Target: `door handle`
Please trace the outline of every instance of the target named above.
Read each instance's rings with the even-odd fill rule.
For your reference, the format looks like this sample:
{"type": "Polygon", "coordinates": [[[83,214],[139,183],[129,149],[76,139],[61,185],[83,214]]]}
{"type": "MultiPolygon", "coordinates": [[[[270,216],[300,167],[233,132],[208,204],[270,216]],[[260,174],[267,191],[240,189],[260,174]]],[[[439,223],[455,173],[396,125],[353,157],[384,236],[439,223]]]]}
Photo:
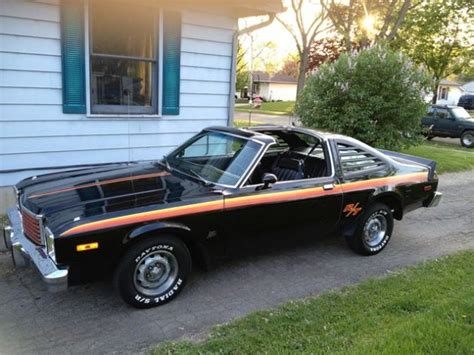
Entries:
{"type": "Polygon", "coordinates": [[[334,184],[325,184],[324,186],[323,184],[323,189],[326,191],[333,190],[335,186],[334,184]]]}

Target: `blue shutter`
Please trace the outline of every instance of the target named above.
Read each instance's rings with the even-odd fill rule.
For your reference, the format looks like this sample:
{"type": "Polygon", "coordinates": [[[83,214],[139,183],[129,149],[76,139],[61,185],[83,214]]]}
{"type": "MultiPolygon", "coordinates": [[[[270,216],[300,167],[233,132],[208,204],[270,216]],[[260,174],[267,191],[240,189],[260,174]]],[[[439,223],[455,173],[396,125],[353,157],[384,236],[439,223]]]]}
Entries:
{"type": "Polygon", "coordinates": [[[162,115],[179,115],[180,80],[180,66],[181,44],[181,15],[179,12],[171,11],[165,11],[163,18],[163,82],[162,105],[162,115]]]}
{"type": "Polygon", "coordinates": [[[82,1],[62,1],[61,8],[61,24],[62,70],[63,98],[63,113],[86,113],[85,56],[84,17],[84,7],[82,1]]]}

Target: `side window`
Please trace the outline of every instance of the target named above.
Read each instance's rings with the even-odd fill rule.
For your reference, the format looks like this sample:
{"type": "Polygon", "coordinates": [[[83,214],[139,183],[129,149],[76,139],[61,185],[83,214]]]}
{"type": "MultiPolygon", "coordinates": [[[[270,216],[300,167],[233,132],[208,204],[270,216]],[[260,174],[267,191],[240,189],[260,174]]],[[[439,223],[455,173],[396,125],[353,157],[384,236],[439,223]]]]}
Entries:
{"type": "Polygon", "coordinates": [[[381,159],[370,153],[358,147],[353,146],[349,144],[343,143],[338,143],[338,148],[341,165],[344,175],[366,171],[385,167],[385,163],[381,159]]]}
{"type": "Polygon", "coordinates": [[[432,107],[430,107],[427,114],[428,117],[432,117],[435,116],[436,112],[436,109],[432,107]]]}
{"type": "Polygon", "coordinates": [[[437,117],[440,119],[448,119],[450,116],[448,110],[444,109],[438,109],[437,112],[437,117]]]}
{"type": "Polygon", "coordinates": [[[268,152],[281,152],[285,151],[289,149],[289,146],[287,142],[280,136],[279,135],[272,132],[261,132],[264,134],[271,136],[275,139],[276,143],[276,144],[269,147],[268,152]]]}

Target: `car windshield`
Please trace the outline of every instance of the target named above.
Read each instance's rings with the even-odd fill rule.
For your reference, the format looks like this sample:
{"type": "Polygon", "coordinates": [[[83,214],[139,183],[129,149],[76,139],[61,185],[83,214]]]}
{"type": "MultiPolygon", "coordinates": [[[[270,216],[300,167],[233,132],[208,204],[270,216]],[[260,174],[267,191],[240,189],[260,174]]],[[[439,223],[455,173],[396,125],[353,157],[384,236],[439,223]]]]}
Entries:
{"type": "Polygon", "coordinates": [[[457,118],[467,119],[471,119],[472,118],[470,115],[464,108],[460,107],[455,107],[457,108],[453,108],[452,111],[453,115],[457,118]]]}
{"type": "Polygon", "coordinates": [[[236,186],[250,166],[262,148],[261,144],[247,139],[220,132],[203,132],[182,145],[166,157],[165,161],[173,168],[199,179],[206,183],[210,183],[231,186],[236,186]]]}

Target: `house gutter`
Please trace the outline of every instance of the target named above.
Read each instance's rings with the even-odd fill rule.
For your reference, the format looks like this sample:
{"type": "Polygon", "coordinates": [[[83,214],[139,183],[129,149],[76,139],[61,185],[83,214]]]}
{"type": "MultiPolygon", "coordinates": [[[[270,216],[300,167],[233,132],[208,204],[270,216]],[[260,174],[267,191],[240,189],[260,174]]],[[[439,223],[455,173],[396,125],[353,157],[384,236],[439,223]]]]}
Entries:
{"type": "Polygon", "coordinates": [[[230,77],[229,103],[228,121],[227,124],[230,128],[234,123],[235,99],[236,70],[237,61],[238,41],[238,36],[260,29],[269,25],[275,20],[276,14],[268,14],[268,19],[262,22],[234,32],[232,43],[232,55],[230,77]]]}

